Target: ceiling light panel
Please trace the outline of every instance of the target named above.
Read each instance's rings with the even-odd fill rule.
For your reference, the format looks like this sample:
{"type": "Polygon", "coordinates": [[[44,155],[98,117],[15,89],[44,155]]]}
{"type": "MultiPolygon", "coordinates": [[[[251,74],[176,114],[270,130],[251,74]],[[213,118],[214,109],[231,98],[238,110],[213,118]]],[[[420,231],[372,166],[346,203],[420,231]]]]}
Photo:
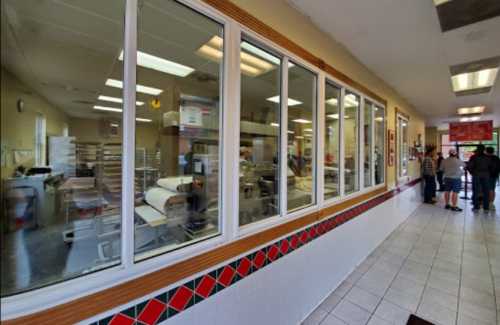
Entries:
{"type": "MultiPolygon", "coordinates": [[[[137,65],[146,68],[169,74],[174,75],[181,77],[185,77],[194,71],[194,69],[190,67],[171,61],[140,51],[137,51],[137,65]]],[[[123,61],[123,49],[119,57],[119,60],[123,61]]]]}
{"type": "Polygon", "coordinates": [[[480,117],[479,116],[475,116],[473,117],[464,117],[460,118],[460,122],[467,122],[476,121],[480,120],[480,117]]]}
{"type": "Polygon", "coordinates": [[[311,121],[303,119],[294,119],[293,122],[303,124],[308,124],[312,123],[311,121]]]}
{"type": "Polygon", "coordinates": [[[485,108],[484,106],[476,106],[474,107],[466,107],[458,108],[457,110],[457,114],[460,115],[480,114],[481,114],[484,112],[485,108]]]}
{"type": "Polygon", "coordinates": [[[105,106],[95,105],[93,108],[96,110],[104,111],[115,112],[122,112],[122,109],[120,108],[107,107],[105,106]]]}
{"type": "Polygon", "coordinates": [[[451,77],[453,89],[454,92],[459,92],[477,89],[484,88],[488,88],[493,86],[495,82],[498,72],[498,67],[494,68],[490,68],[477,71],[470,72],[466,72],[454,75],[451,77]]]}
{"type": "MultiPolygon", "coordinates": [[[[104,101],[118,103],[123,103],[123,99],[121,98],[113,97],[109,96],[99,95],[97,100],[104,101]]],[[[138,101],[136,102],[136,106],[143,106],[144,104],[144,102],[138,101]]]]}
{"type": "MultiPolygon", "coordinates": [[[[157,88],[145,86],[138,84],[136,86],[136,91],[142,93],[150,95],[156,96],[160,95],[163,91],[163,90],[157,88]]],[[[119,80],[111,79],[107,79],[105,85],[108,86],[118,88],[123,88],[123,82],[119,80]]]]}
{"type": "Polygon", "coordinates": [[[434,0],[434,3],[436,7],[443,4],[452,1],[450,0],[434,0]]]}
{"type": "MultiPolygon", "coordinates": [[[[299,105],[303,103],[299,101],[294,99],[288,98],[288,103],[287,103],[289,107],[299,105]]],[[[279,95],[265,99],[268,101],[276,103],[280,103],[280,99],[279,95]]]]}

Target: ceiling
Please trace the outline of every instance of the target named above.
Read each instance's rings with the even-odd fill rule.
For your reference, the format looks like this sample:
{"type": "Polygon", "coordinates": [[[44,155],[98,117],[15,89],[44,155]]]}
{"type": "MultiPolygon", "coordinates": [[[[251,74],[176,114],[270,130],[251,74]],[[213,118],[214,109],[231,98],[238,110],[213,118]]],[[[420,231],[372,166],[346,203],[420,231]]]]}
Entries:
{"type": "MultiPolygon", "coordinates": [[[[486,111],[482,119],[493,119],[496,126],[500,125],[500,76],[489,93],[457,97],[453,92],[450,77],[450,66],[492,57],[500,55],[500,16],[477,22],[442,33],[436,8],[432,0],[379,0],[375,1],[357,0],[288,0],[289,3],[311,19],[319,28],[341,43],[361,62],[395,89],[420,112],[425,116],[428,125],[447,127],[446,122],[457,121],[456,108],[463,107],[485,105],[486,111]]],[[[473,2],[482,0],[454,0],[448,3],[459,2],[473,2]]]]}

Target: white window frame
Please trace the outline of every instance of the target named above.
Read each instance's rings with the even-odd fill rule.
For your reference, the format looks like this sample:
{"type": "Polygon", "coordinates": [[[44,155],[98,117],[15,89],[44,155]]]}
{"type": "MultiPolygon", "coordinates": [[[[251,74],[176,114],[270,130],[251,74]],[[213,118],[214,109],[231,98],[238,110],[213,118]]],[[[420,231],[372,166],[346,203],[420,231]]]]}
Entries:
{"type": "Polygon", "coordinates": [[[34,166],[46,166],[46,139],[47,135],[46,128],[46,117],[42,112],[37,112],[35,118],[35,132],[34,145],[35,157],[34,166]]]}
{"type": "MultiPolygon", "coordinates": [[[[409,175],[409,161],[407,161],[407,168],[405,176],[402,173],[401,167],[402,165],[403,144],[403,140],[404,135],[400,126],[400,120],[406,123],[407,132],[406,133],[406,143],[409,148],[409,121],[408,117],[398,112],[396,115],[396,134],[397,158],[396,156],[397,162],[397,167],[396,165],[398,183],[407,179],[409,175]]],[[[408,152],[405,153],[409,156],[408,152]]]]}
{"type": "MultiPolygon", "coordinates": [[[[379,187],[386,184],[386,169],[385,167],[387,163],[387,141],[386,137],[387,131],[386,126],[387,128],[387,114],[385,105],[379,103],[370,99],[369,100],[374,104],[376,108],[383,110],[383,125],[382,127],[384,131],[383,136],[383,164],[384,168],[382,169],[383,173],[383,182],[379,184],[376,184],[375,171],[375,135],[376,137],[375,129],[375,125],[374,123],[373,132],[374,139],[373,144],[373,153],[372,151],[373,156],[372,161],[373,159],[373,168],[372,183],[375,187],[379,187]]],[[[373,113],[373,120],[375,123],[375,110],[373,113]]]]}
{"type": "MultiPolygon", "coordinates": [[[[123,125],[123,170],[122,189],[130,189],[122,191],[122,244],[120,264],[45,287],[7,297],[1,298],[1,320],[10,319],[36,312],[95,293],[145,275],[172,264],[211,250],[216,247],[292,220],[345,200],[386,185],[387,177],[384,169],[384,183],[365,189],[361,188],[352,194],[344,195],[344,148],[343,133],[344,97],[346,89],[356,94],[363,104],[365,95],[278,45],[216,10],[201,0],[175,0],[189,8],[214,20],[224,27],[224,55],[222,81],[222,105],[220,141],[221,165],[220,170],[220,204],[219,214],[221,235],[145,260],[134,262],[134,249],[133,194],[133,187],[135,156],[135,96],[138,4],[138,0],[125,0],[124,52],[124,85],[123,94],[124,102],[123,125]],[[313,205],[288,213],[286,211],[287,135],[287,127],[281,127],[281,152],[282,156],[280,169],[281,195],[281,215],[239,228],[238,222],[239,183],[232,181],[238,179],[239,171],[240,93],[240,43],[242,34],[283,56],[282,66],[287,67],[288,60],[292,60],[316,75],[316,105],[313,111],[313,148],[315,161],[313,165],[313,205]],[[341,88],[339,112],[339,196],[327,200],[323,198],[324,152],[324,88],[327,81],[341,88]]],[[[281,98],[288,98],[288,69],[282,67],[282,86],[281,98]]],[[[388,150],[385,142],[386,116],[386,106],[370,98],[370,100],[384,111],[384,151],[388,150]]],[[[281,124],[287,124],[287,100],[281,100],[282,109],[281,124]]],[[[361,173],[360,163],[362,155],[358,154],[358,174],[361,173]]],[[[362,148],[362,140],[358,127],[359,148],[362,148]]],[[[358,112],[358,124],[362,112],[361,103],[358,112]]],[[[362,177],[358,176],[358,183],[362,177]]]]}

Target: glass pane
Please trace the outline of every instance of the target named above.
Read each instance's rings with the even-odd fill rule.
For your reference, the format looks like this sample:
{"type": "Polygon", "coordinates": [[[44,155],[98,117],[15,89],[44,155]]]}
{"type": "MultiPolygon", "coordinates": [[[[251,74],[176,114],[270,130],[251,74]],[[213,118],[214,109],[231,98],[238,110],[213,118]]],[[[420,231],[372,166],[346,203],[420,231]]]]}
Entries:
{"type": "Polygon", "coordinates": [[[92,272],[120,263],[121,204],[121,130],[119,125],[122,119],[120,105],[109,101],[122,102],[122,90],[105,86],[107,78],[123,80],[122,63],[118,58],[123,45],[125,1],[101,1],[73,0],[70,5],[62,1],[16,0],[2,0],[1,123],[2,164],[1,169],[2,188],[1,277],[1,295],[6,296],[44,286],[92,272]],[[115,107],[117,112],[102,111],[103,107],[115,107]],[[106,101],[102,96],[109,96],[106,101]]]}
{"type": "Polygon", "coordinates": [[[288,167],[287,172],[287,210],[292,211],[312,204],[314,199],[313,194],[314,186],[313,173],[314,157],[313,138],[315,134],[313,119],[314,118],[313,111],[316,107],[316,76],[312,72],[294,64],[289,65],[288,88],[288,134],[287,163],[288,167]]]}
{"type": "Polygon", "coordinates": [[[368,101],[365,101],[364,110],[364,129],[363,127],[364,133],[364,187],[368,187],[372,186],[372,159],[371,155],[372,139],[372,128],[373,122],[372,117],[373,107],[374,107],[372,103],[368,101]]]}
{"type": "Polygon", "coordinates": [[[359,112],[360,101],[358,96],[347,91],[344,98],[344,118],[343,131],[344,139],[343,137],[344,145],[344,180],[345,194],[349,194],[359,190],[358,151],[359,144],[358,127],[359,120],[358,116],[359,112]]]}
{"type": "Polygon", "coordinates": [[[383,108],[378,107],[374,107],[375,113],[374,125],[375,141],[375,149],[374,153],[375,155],[374,159],[375,167],[374,169],[375,173],[375,183],[376,185],[384,183],[385,165],[385,154],[384,156],[385,148],[385,113],[383,108]]]}
{"type": "Polygon", "coordinates": [[[220,133],[222,64],[223,60],[223,27],[210,19],[174,1],[147,1],[142,1],[139,15],[137,67],[136,145],[135,186],[136,195],[135,208],[135,252],[140,259],[184,246],[220,233],[219,222],[219,143],[220,133]]]}
{"type": "Polygon", "coordinates": [[[399,177],[407,176],[408,172],[408,158],[409,153],[408,142],[408,124],[407,120],[398,117],[398,144],[399,166],[399,177]]]}
{"type": "Polygon", "coordinates": [[[325,87],[325,121],[324,168],[324,195],[325,199],[336,197],[340,194],[339,186],[339,134],[339,112],[340,88],[339,88],[327,83],[325,87]]]}
{"type": "Polygon", "coordinates": [[[281,59],[247,41],[242,41],[241,46],[241,112],[240,121],[239,208],[239,224],[244,225],[274,216],[279,214],[279,173],[280,159],[279,155],[280,139],[280,87],[281,73],[280,69],[281,59]]]}

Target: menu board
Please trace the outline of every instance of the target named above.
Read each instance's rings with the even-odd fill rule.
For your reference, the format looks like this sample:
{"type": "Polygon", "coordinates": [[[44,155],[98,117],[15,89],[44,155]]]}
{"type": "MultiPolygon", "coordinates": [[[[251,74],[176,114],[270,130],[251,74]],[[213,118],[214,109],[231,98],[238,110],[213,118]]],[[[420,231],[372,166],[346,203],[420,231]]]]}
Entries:
{"type": "Polygon", "coordinates": [[[457,141],[483,141],[492,140],[493,136],[493,121],[488,121],[464,122],[450,123],[449,134],[449,140],[454,142],[457,141]]]}

